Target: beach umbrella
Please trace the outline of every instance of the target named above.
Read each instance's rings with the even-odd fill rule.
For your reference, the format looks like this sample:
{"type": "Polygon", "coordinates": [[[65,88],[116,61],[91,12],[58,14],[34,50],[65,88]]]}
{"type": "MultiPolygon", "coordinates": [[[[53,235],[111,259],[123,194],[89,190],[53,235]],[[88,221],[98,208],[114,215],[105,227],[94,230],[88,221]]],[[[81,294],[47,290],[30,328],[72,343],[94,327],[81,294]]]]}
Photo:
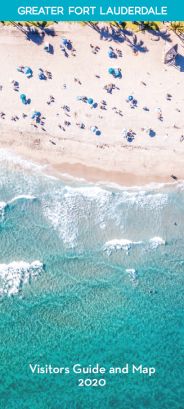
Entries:
{"type": "Polygon", "coordinates": [[[94,107],[96,109],[98,106],[99,105],[95,102],[93,105],[93,109],[94,107]]]}
{"type": "Polygon", "coordinates": [[[32,75],[32,69],[29,67],[25,67],[23,71],[27,77],[31,77],[32,75]]]}
{"type": "Polygon", "coordinates": [[[20,99],[22,100],[26,99],[26,95],[24,94],[20,94],[20,99]]]}
{"type": "Polygon", "coordinates": [[[63,38],[62,41],[63,45],[67,46],[68,42],[69,41],[65,38],[63,38]]]}
{"type": "Polygon", "coordinates": [[[87,103],[88,101],[88,104],[92,105],[93,103],[93,99],[92,98],[88,98],[87,103]]]}
{"type": "Polygon", "coordinates": [[[40,122],[41,116],[41,112],[35,110],[32,115],[31,118],[36,120],[36,122],[40,122]]]}
{"type": "Polygon", "coordinates": [[[41,80],[46,80],[46,77],[43,71],[39,70],[38,74],[38,78],[41,80]]]}
{"type": "Polygon", "coordinates": [[[26,96],[25,94],[20,94],[20,98],[23,104],[26,104],[27,103],[26,96]]]}
{"type": "Polygon", "coordinates": [[[128,100],[131,101],[133,100],[133,96],[131,94],[129,97],[128,95],[128,100]]]}
{"type": "Polygon", "coordinates": [[[41,114],[41,112],[34,110],[34,111],[31,117],[32,119],[39,118],[40,118],[41,114]]]}
{"type": "Polygon", "coordinates": [[[115,68],[114,71],[115,78],[116,77],[121,77],[121,72],[119,68],[115,68]]]}
{"type": "Polygon", "coordinates": [[[149,128],[148,133],[150,137],[155,137],[156,134],[154,130],[150,129],[149,128]]]}
{"type": "Polygon", "coordinates": [[[97,128],[96,135],[96,136],[100,136],[101,135],[101,131],[98,129],[97,128]]]}
{"type": "Polygon", "coordinates": [[[109,50],[108,52],[108,56],[111,58],[115,58],[116,56],[117,55],[113,52],[115,51],[109,50]]]}
{"type": "Polygon", "coordinates": [[[108,70],[109,75],[110,74],[113,74],[114,72],[114,70],[111,66],[108,70]]]}

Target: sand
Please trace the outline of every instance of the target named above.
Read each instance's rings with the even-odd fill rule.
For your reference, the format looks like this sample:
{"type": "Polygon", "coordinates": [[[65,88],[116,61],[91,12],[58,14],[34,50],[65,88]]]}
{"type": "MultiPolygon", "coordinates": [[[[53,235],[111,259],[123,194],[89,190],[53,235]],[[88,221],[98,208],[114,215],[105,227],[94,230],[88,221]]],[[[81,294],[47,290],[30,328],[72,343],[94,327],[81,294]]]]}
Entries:
{"type": "Polygon", "coordinates": [[[122,36],[122,43],[100,38],[100,33],[90,27],[77,24],[62,23],[54,25],[55,36],[46,35],[44,41],[49,41],[53,46],[55,54],[49,54],[44,51],[43,42],[35,43],[36,37],[28,41],[24,33],[11,27],[0,28],[0,51],[1,55],[0,80],[2,87],[0,94],[0,110],[6,114],[4,119],[0,118],[0,148],[6,148],[36,162],[46,164],[49,172],[66,173],[93,181],[110,181],[128,185],[171,181],[171,175],[184,180],[184,142],[179,141],[184,132],[184,49],[175,33],[170,33],[169,44],[162,37],[156,42],[152,33],[138,33],[136,37],[144,42],[142,51],[135,55],[130,47],[131,33],[122,36]],[[163,60],[165,48],[178,43],[180,56],[178,60],[181,70],[164,64],[163,60]],[[66,37],[72,41],[75,52],[66,58],[60,50],[60,37],[66,37]],[[40,111],[43,117],[43,126],[34,127],[31,115],[33,109],[40,111]],[[97,109],[91,109],[89,105],[77,100],[77,96],[92,97],[98,104],[97,109]],[[30,66],[33,71],[33,77],[29,79],[16,69],[19,65],[30,66]],[[122,69],[122,79],[114,79],[108,72],[108,67],[117,67],[122,69]],[[123,58],[112,59],[108,57],[109,46],[122,51],[123,58]],[[52,72],[52,78],[40,82],[38,75],[38,68],[52,72]],[[130,143],[121,135],[124,128],[135,131],[135,139],[130,143]],[[137,107],[133,110],[126,101],[129,94],[137,100],[137,107]],[[23,105],[20,99],[20,93],[25,93],[31,100],[30,105],[23,105]],[[104,86],[112,82],[118,87],[109,94],[104,90],[104,86]],[[102,133],[99,137],[90,131],[91,126],[97,126],[102,133]],[[19,92],[14,91],[11,79],[19,82],[19,92]],[[90,44],[100,48],[97,54],[93,54],[90,44]],[[163,122],[158,119],[158,108],[162,110],[163,122]],[[106,101],[106,110],[100,109],[102,99],[106,101]],[[156,136],[150,137],[146,131],[151,128],[156,136]],[[47,104],[50,95],[54,96],[55,102],[47,104]],[[85,129],[81,129],[75,123],[85,123],[85,129]],[[67,112],[60,107],[68,105],[71,111],[67,112]],[[11,121],[12,116],[18,116],[18,121],[11,121]],[[172,96],[169,101],[165,98],[168,93],[172,96]],[[81,84],[75,82],[74,78],[80,79],[81,84]],[[64,125],[64,121],[71,122],[69,126],[64,125]],[[147,107],[150,111],[145,111],[142,107],[147,107]],[[65,130],[59,128],[59,123],[65,130]],[[22,113],[27,115],[24,119],[22,113]]]}

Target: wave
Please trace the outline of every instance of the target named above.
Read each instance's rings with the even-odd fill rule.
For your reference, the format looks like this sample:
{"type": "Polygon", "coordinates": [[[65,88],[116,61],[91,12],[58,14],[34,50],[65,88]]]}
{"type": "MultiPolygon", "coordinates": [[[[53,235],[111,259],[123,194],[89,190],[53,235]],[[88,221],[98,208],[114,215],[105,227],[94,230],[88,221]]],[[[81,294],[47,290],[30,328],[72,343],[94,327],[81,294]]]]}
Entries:
{"type": "Polygon", "coordinates": [[[117,183],[113,182],[105,182],[101,181],[97,183],[97,187],[98,186],[109,189],[109,188],[114,189],[121,191],[138,192],[144,191],[147,192],[154,192],[163,191],[164,189],[168,190],[168,188],[171,189],[183,188],[184,190],[184,180],[182,179],[178,179],[180,180],[174,181],[175,180],[168,182],[153,182],[143,185],[135,185],[129,186],[121,185],[117,183]]]}
{"type": "Polygon", "coordinates": [[[111,192],[96,185],[89,186],[87,185],[88,186],[75,187],[65,186],[64,191],[65,195],[80,195],[93,200],[94,199],[96,200],[97,198],[108,197],[112,194],[111,192]]]}
{"type": "Polygon", "coordinates": [[[166,241],[161,238],[163,237],[153,237],[149,240],[149,244],[152,249],[155,249],[160,246],[165,246],[166,242],[166,241]]]}
{"type": "Polygon", "coordinates": [[[1,223],[4,219],[5,210],[6,204],[5,202],[0,202],[0,221],[1,223]]]}
{"type": "MultiPolygon", "coordinates": [[[[136,211],[147,209],[147,210],[156,209],[158,217],[160,216],[160,211],[168,205],[168,194],[159,192],[153,193],[149,191],[121,191],[106,189],[96,185],[88,184],[89,185],[70,186],[66,185],[59,189],[55,189],[51,198],[46,195],[42,197],[43,209],[44,214],[65,244],[71,248],[77,245],[79,236],[81,231],[81,222],[85,229],[85,221],[87,217],[90,224],[93,220],[94,227],[101,231],[106,229],[112,222],[114,228],[125,228],[127,221],[131,214],[132,209],[136,211]]],[[[149,213],[145,214],[149,219],[149,213]]],[[[125,243],[127,248],[128,243],[125,243]]]]}
{"type": "Polygon", "coordinates": [[[129,268],[125,270],[129,277],[131,283],[135,286],[137,286],[139,282],[138,280],[138,276],[137,271],[133,268],[129,268]]]}
{"type": "MultiPolygon", "coordinates": [[[[95,186],[74,187],[64,186],[63,189],[58,190],[56,189],[53,193],[52,198],[48,200],[48,196],[42,198],[43,212],[66,246],[72,248],[77,245],[79,236],[81,231],[81,222],[88,217],[92,217],[92,213],[94,212],[94,219],[95,221],[96,209],[98,209],[98,220],[95,222],[99,224],[104,222],[104,213],[106,213],[107,205],[111,193],[95,186]]],[[[104,228],[103,223],[100,228],[104,228]]]]}
{"type": "Polygon", "coordinates": [[[105,251],[107,251],[108,254],[111,254],[112,251],[124,250],[127,252],[133,248],[139,246],[147,246],[152,249],[155,249],[162,245],[164,245],[166,244],[165,240],[160,237],[156,237],[156,236],[146,241],[133,241],[126,239],[116,239],[109,241],[107,241],[103,247],[104,252],[105,251]]]}
{"type": "Polygon", "coordinates": [[[34,278],[41,274],[44,268],[43,263],[37,260],[36,260],[31,263],[26,262],[22,261],[15,261],[9,264],[0,264],[0,296],[11,296],[20,294],[25,284],[29,283],[30,284],[34,278]]]}
{"type": "Polygon", "coordinates": [[[126,239],[115,239],[110,241],[109,241],[105,243],[104,248],[104,250],[110,249],[111,250],[120,250],[125,249],[123,250],[128,250],[134,246],[140,245],[144,242],[140,241],[133,241],[126,239]]]}
{"type": "Polygon", "coordinates": [[[21,203],[25,201],[34,201],[38,199],[34,196],[30,195],[19,195],[13,198],[5,204],[5,208],[7,207],[11,207],[13,204],[13,206],[20,202],[21,203]]]}
{"type": "Polygon", "coordinates": [[[35,201],[38,199],[34,196],[30,195],[19,195],[6,202],[0,202],[0,220],[2,221],[4,219],[5,213],[8,209],[10,209],[14,207],[19,203],[22,203],[28,201],[35,201]]]}

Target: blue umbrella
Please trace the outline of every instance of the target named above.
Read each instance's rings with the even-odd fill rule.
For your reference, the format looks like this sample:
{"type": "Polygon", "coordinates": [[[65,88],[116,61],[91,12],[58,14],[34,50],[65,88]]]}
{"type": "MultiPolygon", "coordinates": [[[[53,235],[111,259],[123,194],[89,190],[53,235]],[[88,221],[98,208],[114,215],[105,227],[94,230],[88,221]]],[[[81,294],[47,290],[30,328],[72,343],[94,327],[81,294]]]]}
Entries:
{"type": "Polygon", "coordinates": [[[101,135],[101,131],[99,130],[96,131],[96,136],[100,136],[101,135]]]}
{"type": "Polygon", "coordinates": [[[108,56],[111,58],[115,58],[116,56],[116,54],[111,50],[108,51],[108,56]]]}
{"type": "Polygon", "coordinates": [[[121,73],[119,69],[117,68],[118,69],[114,69],[114,74],[116,78],[119,77],[121,77],[121,73]]]}
{"type": "Polygon", "coordinates": [[[128,100],[131,101],[133,100],[133,96],[131,94],[129,97],[128,95],[128,100]]]}
{"type": "Polygon", "coordinates": [[[21,100],[23,104],[26,104],[27,103],[26,96],[25,94],[21,94],[20,97],[21,100]]]}
{"type": "Polygon", "coordinates": [[[87,103],[88,101],[88,104],[92,105],[93,103],[93,99],[92,98],[88,98],[87,103]]]}
{"type": "Polygon", "coordinates": [[[41,116],[41,112],[37,111],[34,111],[31,117],[32,119],[36,119],[35,118],[39,120],[41,116]]]}
{"type": "Polygon", "coordinates": [[[113,74],[114,72],[114,70],[111,66],[108,70],[109,75],[110,74],[113,74]]]}
{"type": "Polygon", "coordinates": [[[96,109],[98,106],[99,105],[95,102],[93,105],[93,109],[94,107],[96,109]]]}
{"type": "Polygon", "coordinates": [[[24,69],[24,73],[25,73],[27,77],[31,77],[33,72],[32,71],[30,67],[25,67],[24,69]]]}
{"type": "Polygon", "coordinates": [[[39,79],[41,80],[45,80],[46,78],[46,77],[44,73],[45,72],[39,71],[38,76],[39,79]]]}
{"type": "Polygon", "coordinates": [[[69,41],[65,38],[63,38],[62,41],[63,45],[67,46],[68,42],[69,41]]]}

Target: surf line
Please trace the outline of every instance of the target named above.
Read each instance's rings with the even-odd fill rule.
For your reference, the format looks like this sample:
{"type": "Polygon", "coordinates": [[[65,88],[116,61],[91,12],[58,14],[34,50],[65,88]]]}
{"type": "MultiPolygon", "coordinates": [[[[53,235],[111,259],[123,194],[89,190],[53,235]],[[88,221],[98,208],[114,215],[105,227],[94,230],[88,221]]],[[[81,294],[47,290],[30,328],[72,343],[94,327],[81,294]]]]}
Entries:
{"type": "Polygon", "coordinates": [[[136,6],[127,6],[129,7],[124,6],[120,6],[108,7],[100,6],[99,11],[100,11],[100,15],[106,16],[109,15],[163,15],[167,15],[167,6],[163,6],[159,7],[155,6],[156,7],[136,6]]]}

